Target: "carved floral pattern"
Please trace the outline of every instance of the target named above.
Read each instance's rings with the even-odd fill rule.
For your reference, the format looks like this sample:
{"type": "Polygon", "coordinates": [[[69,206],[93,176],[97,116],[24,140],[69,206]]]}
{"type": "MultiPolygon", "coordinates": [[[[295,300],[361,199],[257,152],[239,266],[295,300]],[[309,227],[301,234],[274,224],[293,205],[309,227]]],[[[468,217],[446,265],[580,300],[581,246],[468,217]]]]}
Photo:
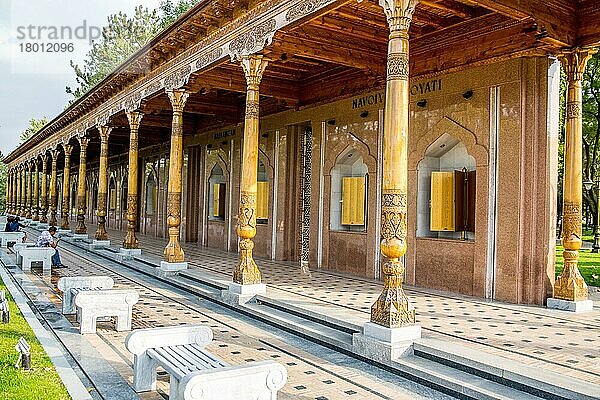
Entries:
{"type": "Polygon", "coordinates": [[[409,72],[409,62],[408,55],[404,53],[397,53],[388,55],[387,68],[387,80],[396,79],[401,79],[408,80],[409,72]]]}
{"type": "Polygon", "coordinates": [[[229,48],[233,55],[238,56],[253,54],[263,49],[264,47],[272,38],[276,28],[276,23],[275,19],[270,19],[255,27],[250,31],[242,34],[231,41],[229,48]]]}
{"type": "Polygon", "coordinates": [[[173,73],[167,76],[164,81],[164,85],[165,89],[170,90],[178,89],[184,86],[188,81],[191,74],[191,67],[189,64],[180,68],[173,73]]]}
{"type": "Polygon", "coordinates": [[[566,114],[567,118],[581,118],[582,116],[581,104],[577,102],[568,102],[566,106],[566,114]]]}
{"type": "Polygon", "coordinates": [[[286,14],[286,21],[290,22],[310,14],[326,4],[334,2],[331,0],[304,0],[289,9],[286,14]]]}
{"type": "Polygon", "coordinates": [[[248,118],[254,118],[258,119],[260,115],[260,106],[258,101],[247,101],[246,106],[245,117],[248,118]]]}
{"type": "Polygon", "coordinates": [[[211,64],[221,58],[223,54],[223,50],[221,47],[214,49],[203,55],[196,61],[196,68],[199,70],[211,64]]]}

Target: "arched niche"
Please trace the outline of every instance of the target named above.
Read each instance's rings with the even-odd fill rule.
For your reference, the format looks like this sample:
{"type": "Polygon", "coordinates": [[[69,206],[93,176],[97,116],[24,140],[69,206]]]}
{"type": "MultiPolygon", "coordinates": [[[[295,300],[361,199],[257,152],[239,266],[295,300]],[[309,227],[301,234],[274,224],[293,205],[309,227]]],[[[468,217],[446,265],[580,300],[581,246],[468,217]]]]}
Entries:
{"type": "Polygon", "coordinates": [[[212,169],[208,181],[208,216],[209,220],[218,221],[224,221],[225,219],[226,202],[227,180],[223,169],[220,163],[216,163],[212,169]]]}
{"type": "Polygon", "coordinates": [[[474,226],[469,228],[469,223],[464,219],[470,216],[474,218],[476,196],[475,191],[475,172],[477,168],[476,159],[468,152],[467,145],[456,137],[448,133],[443,133],[432,143],[426,148],[425,155],[417,164],[417,237],[441,238],[446,239],[466,239],[473,240],[475,236],[474,226]]]}
{"type": "Polygon", "coordinates": [[[369,170],[360,151],[354,147],[348,147],[338,156],[334,165],[330,170],[331,184],[330,209],[330,229],[333,231],[343,231],[362,232],[366,231],[367,225],[367,211],[368,175],[369,170]]]}

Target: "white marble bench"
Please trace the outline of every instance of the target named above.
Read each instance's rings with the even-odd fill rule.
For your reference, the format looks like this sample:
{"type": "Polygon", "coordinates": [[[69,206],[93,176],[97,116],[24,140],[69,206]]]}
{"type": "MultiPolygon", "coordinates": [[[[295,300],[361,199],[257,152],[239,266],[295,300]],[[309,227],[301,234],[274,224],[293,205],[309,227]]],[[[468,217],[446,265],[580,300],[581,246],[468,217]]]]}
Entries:
{"type": "Polygon", "coordinates": [[[12,248],[13,252],[15,253],[16,259],[16,264],[19,266],[23,265],[22,264],[22,258],[20,254],[20,250],[29,246],[34,246],[34,244],[30,243],[15,243],[12,248]]]}
{"type": "Polygon", "coordinates": [[[132,314],[132,309],[139,299],[139,295],[136,290],[128,289],[110,289],[106,290],[89,290],[79,291],[75,297],[74,301],[77,313],[77,318],[80,324],[80,334],[96,333],[96,323],[98,318],[105,317],[116,317],[116,322],[115,327],[116,331],[122,331],[131,330],[132,314]]]}
{"type": "Polygon", "coordinates": [[[12,242],[13,243],[22,243],[23,239],[25,236],[25,232],[19,231],[15,232],[0,232],[0,246],[3,247],[8,247],[8,244],[12,242]]]}
{"type": "Polygon", "coordinates": [[[207,400],[212,399],[245,400],[257,399],[262,400],[276,400],[278,391],[284,386],[287,380],[287,371],[283,366],[273,361],[252,362],[236,366],[230,366],[207,351],[204,347],[213,340],[211,328],[199,325],[193,325],[137,330],[129,334],[125,342],[126,347],[134,356],[134,391],[139,392],[156,390],[156,370],[159,365],[170,374],[170,400],[207,400]]]}
{"type": "Polygon", "coordinates": [[[21,247],[19,250],[19,256],[21,260],[21,269],[27,272],[31,271],[31,267],[33,262],[42,262],[42,266],[43,274],[50,273],[52,264],[52,257],[55,253],[55,249],[51,247],[21,247]]]}
{"type": "Polygon", "coordinates": [[[63,277],[58,280],[57,284],[58,288],[62,293],[63,304],[62,309],[62,314],[73,314],[77,311],[74,302],[75,296],[79,291],[88,290],[112,289],[114,285],[114,282],[112,278],[107,276],[75,276],[73,277],[63,277]]]}

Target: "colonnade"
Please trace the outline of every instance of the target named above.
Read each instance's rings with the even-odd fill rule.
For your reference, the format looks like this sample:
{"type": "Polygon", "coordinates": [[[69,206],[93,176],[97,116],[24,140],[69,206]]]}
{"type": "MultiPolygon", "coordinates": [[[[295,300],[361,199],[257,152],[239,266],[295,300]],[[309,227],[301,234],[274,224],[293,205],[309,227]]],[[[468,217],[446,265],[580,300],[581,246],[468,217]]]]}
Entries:
{"type": "MultiPolygon", "coordinates": [[[[407,249],[407,168],[409,109],[409,31],[413,13],[419,0],[379,0],[386,14],[390,31],[388,49],[383,158],[381,251],[387,260],[383,265],[384,285],[381,295],[371,308],[371,322],[389,328],[415,324],[415,312],[402,288],[404,268],[401,260],[407,249]]],[[[564,246],[565,269],[555,284],[554,293],[555,298],[573,301],[587,299],[587,288],[577,268],[578,252],[581,246],[582,158],[582,72],[593,51],[585,49],[571,49],[560,56],[568,81],[562,242],[564,246]]],[[[268,62],[261,54],[241,55],[238,60],[246,78],[246,104],[241,173],[240,204],[238,219],[239,261],[233,275],[233,282],[240,285],[256,285],[261,283],[261,271],[253,258],[253,239],[256,234],[256,211],[260,84],[268,62]]],[[[62,153],[64,158],[61,230],[69,230],[70,176],[72,145],[66,143],[34,159],[25,161],[10,169],[8,176],[8,213],[20,215],[57,226],[57,163],[62,153]],[[49,191],[46,190],[49,157],[51,161],[49,191]],[[40,161],[42,166],[41,198],[39,192],[40,161]]],[[[183,112],[190,93],[185,88],[167,88],[166,92],[173,110],[172,120],[167,203],[168,242],[164,250],[164,262],[170,264],[184,263],[185,257],[180,241],[183,151],[183,112]]],[[[134,109],[127,112],[130,132],[127,207],[127,234],[121,247],[127,250],[139,250],[139,240],[136,235],[139,202],[138,195],[138,144],[139,130],[143,125],[143,110],[134,109]]],[[[96,126],[100,140],[100,151],[98,197],[98,226],[94,236],[96,243],[106,243],[109,239],[105,226],[107,213],[108,191],[108,152],[111,129],[109,122],[96,126]]],[[[86,207],[86,159],[89,136],[78,137],[80,150],[77,220],[76,235],[88,235],[85,223],[86,207]]]]}

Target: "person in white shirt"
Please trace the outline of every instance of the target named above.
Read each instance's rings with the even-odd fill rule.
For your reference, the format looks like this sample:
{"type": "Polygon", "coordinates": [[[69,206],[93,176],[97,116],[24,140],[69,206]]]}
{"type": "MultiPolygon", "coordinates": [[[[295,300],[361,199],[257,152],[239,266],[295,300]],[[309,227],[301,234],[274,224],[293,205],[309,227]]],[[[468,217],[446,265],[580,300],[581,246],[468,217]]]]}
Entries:
{"type": "Polygon", "coordinates": [[[52,264],[57,268],[65,268],[61,261],[61,260],[57,246],[61,239],[60,237],[56,238],[57,228],[53,226],[46,231],[43,231],[36,241],[36,247],[51,247],[55,249],[55,253],[52,257],[52,264]]]}

